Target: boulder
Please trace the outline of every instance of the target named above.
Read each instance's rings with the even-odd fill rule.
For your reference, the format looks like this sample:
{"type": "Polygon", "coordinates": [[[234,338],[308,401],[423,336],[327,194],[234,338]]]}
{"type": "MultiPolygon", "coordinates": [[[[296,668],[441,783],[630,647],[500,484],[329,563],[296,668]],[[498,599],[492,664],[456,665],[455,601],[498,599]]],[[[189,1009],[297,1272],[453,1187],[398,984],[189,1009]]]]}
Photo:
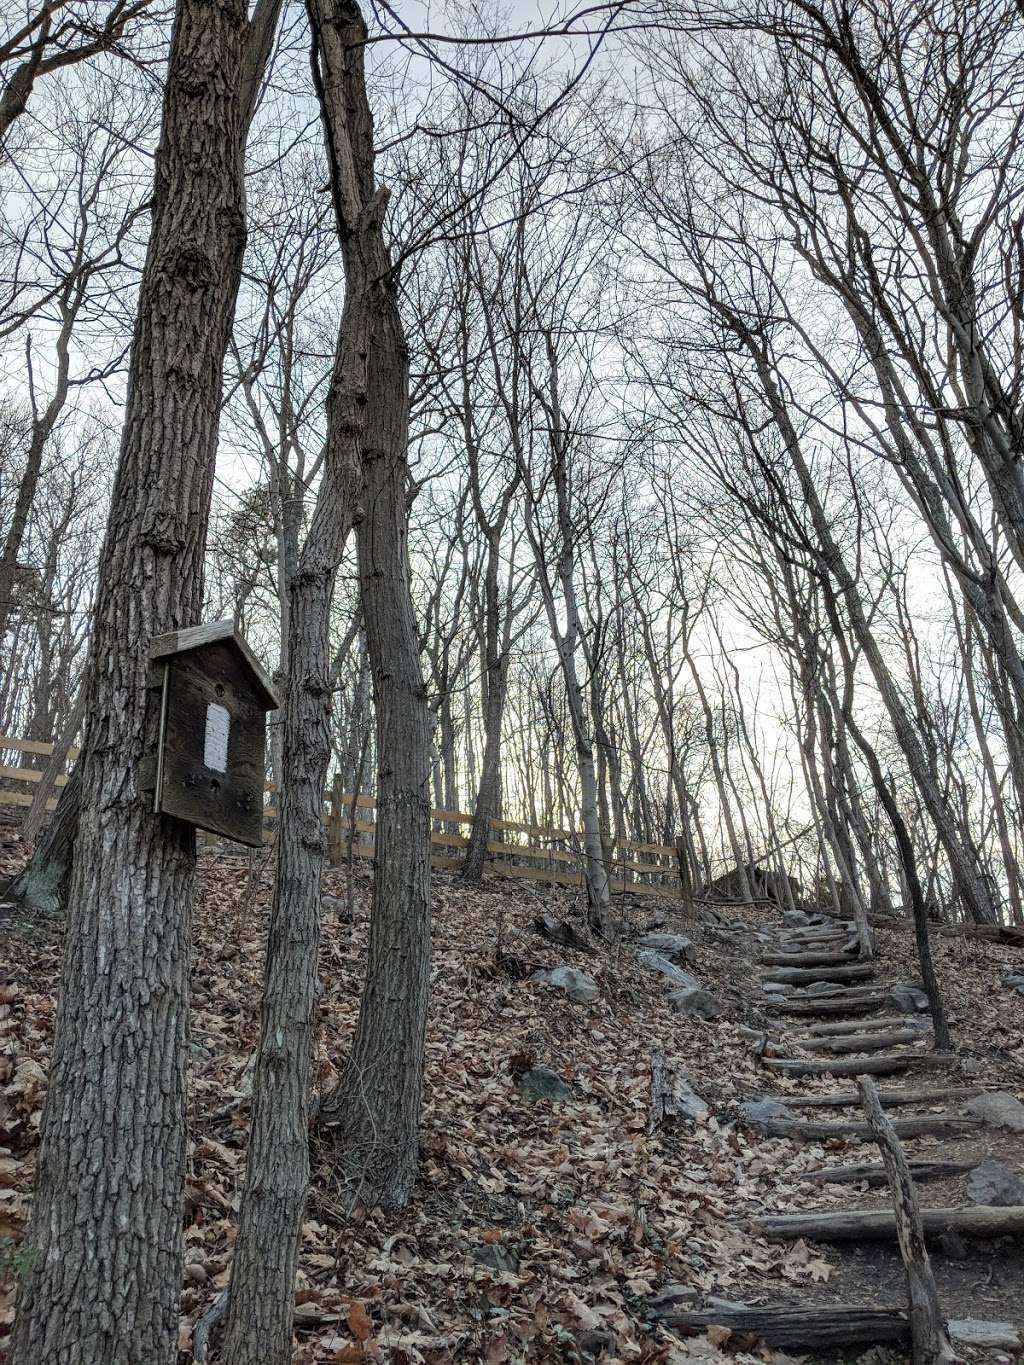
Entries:
{"type": "Polygon", "coordinates": [[[1024,995],[1024,973],[1010,971],[1004,976],[1003,980],[1005,985],[1019,994],[1024,995]]]}
{"type": "Polygon", "coordinates": [[[590,1003],[598,998],[599,990],[597,983],[589,974],[568,966],[560,966],[549,970],[542,969],[534,973],[531,979],[542,982],[563,991],[576,1003],[590,1003]]]}
{"type": "Polygon", "coordinates": [[[788,910],[783,912],[782,919],[783,926],[789,928],[800,928],[810,926],[813,922],[812,918],[804,912],[797,910],[788,910]]]}
{"type": "Polygon", "coordinates": [[[639,948],[651,950],[674,962],[684,961],[692,963],[695,959],[695,949],[692,940],[682,934],[653,932],[647,932],[638,940],[639,948]]]}
{"type": "Polygon", "coordinates": [[[570,1085],[551,1069],[539,1065],[522,1073],[517,1077],[516,1084],[530,1100],[544,1100],[554,1102],[564,1102],[574,1099],[574,1093],[570,1085]]]}
{"type": "Polygon", "coordinates": [[[992,1126],[1019,1133],[1024,1133],[1024,1106],[1010,1093],[1003,1091],[993,1091],[978,1096],[968,1101],[963,1107],[962,1112],[968,1116],[980,1118],[992,1126]]]}
{"type": "Polygon", "coordinates": [[[1003,1207],[1024,1205],[1024,1179],[1001,1162],[988,1157],[970,1172],[967,1182],[967,1193],[976,1204],[1003,1207]]]}
{"type": "Polygon", "coordinates": [[[668,996],[668,1001],[672,1009],[679,1014],[700,1017],[710,1021],[717,1018],[724,1012],[724,1005],[710,992],[696,986],[692,988],[684,988],[671,991],[668,996]]]}
{"type": "Polygon", "coordinates": [[[768,981],[764,981],[761,987],[764,993],[770,995],[786,995],[788,992],[788,987],[783,983],[768,981]]]}
{"type": "Polygon", "coordinates": [[[737,1108],[737,1116],[742,1123],[749,1126],[756,1127],[772,1120],[792,1120],[796,1117],[784,1103],[768,1098],[759,1100],[742,1102],[737,1108]]]}
{"type": "Polygon", "coordinates": [[[898,985],[888,992],[887,999],[900,1013],[911,1014],[928,1011],[929,1007],[927,996],[924,991],[915,986],[909,985],[898,985]]]}
{"type": "Polygon", "coordinates": [[[638,955],[639,960],[644,967],[665,979],[672,987],[682,989],[699,989],[699,982],[689,973],[677,967],[666,957],[649,949],[641,949],[638,955]]]}

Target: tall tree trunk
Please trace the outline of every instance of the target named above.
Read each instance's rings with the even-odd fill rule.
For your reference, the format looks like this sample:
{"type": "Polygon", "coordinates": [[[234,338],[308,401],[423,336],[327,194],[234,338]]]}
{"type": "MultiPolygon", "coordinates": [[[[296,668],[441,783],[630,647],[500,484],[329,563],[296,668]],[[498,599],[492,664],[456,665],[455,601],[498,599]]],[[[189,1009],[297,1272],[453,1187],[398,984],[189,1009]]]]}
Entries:
{"type": "MultiPolygon", "coordinates": [[[[407,1204],[416,1178],[430,966],[430,710],[420,667],[416,621],[410,591],[407,508],[409,396],[408,352],[397,303],[394,275],[378,217],[375,233],[343,237],[348,288],[357,279],[365,284],[370,307],[366,429],[363,457],[363,516],[357,536],[361,601],[375,702],[378,769],[375,869],[367,974],[351,1053],[338,1083],[320,1104],[317,1123],[334,1131],[338,1175],[351,1199],[397,1209],[407,1204]]],[[[366,27],[356,0],[310,0],[309,9],[318,46],[317,72],[330,139],[329,149],[340,165],[340,129],[355,129],[356,173],[364,179],[364,203],[372,191],[372,119],[366,93],[364,68],[366,27]]]]}
{"type": "Polygon", "coordinates": [[[12,1353],[13,1365],[95,1365],[99,1361],[174,1365],[177,1355],[181,1266],[181,1205],[185,1167],[185,1087],[191,910],[194,890],[195,840],[191,827],[152,812],[136,778],[155,728],[147,697],[147,650],[153,635],[197,622],[202,603],[202,569],[218,432],[223,368],[245,243],[243,160],[246,126],[240,95],[247,14],[242,0],[179,0],[172,39],[161,137],[156,162],[152,229],[143,275],[129,373],[124,432],[102,559],[88,671],[81,776],[81,811],[69,903],[69,924],[31,1224],[12,1353]]]}
{"type": "Polygon", "coordinates": [[[287,1365],[292,1353],[295,1278],[308,1180],[310,1066],[318,989],[317,964],[321,925],[320,902],[326,835],[322,818],[325,782],[331,754],[331,662],[329,626],[336,570],[351,526],[360,488],[360,440],[366,412],[366,298],[346,299],[328,405],[327,451],[315,514],[301,556],[289,579],[288,689],[283,710],[283,769],[275,887],[269,931],[246,1176],[230,1284],[224,1355],[234,1365],[287,1365]]]}

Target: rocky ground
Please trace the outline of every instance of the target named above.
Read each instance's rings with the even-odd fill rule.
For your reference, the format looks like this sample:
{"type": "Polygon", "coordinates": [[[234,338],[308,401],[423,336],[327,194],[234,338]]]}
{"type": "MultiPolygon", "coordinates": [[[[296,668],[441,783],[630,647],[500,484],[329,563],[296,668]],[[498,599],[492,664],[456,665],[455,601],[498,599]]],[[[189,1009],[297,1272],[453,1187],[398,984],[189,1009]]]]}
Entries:
{"type": "MultiPolygon", "coordinates": [[[[767,1241],[744,1221],[763,1211],[883,1206],[883,1191],[809,1185],[798,1178],[811,1167],[878,1158],[874,1148],[833,1138],[817,1145],[763,1137],[737,1119],[737,1105],[769,1095],[783,1102],[798,1084],[765,1071],[745,1030],[765,1028],[765,998],[755,965],[778,911],[766,906],[695,916],[676,903],[624,897],[616,908],[630,934],[612,948],[592,942],[578,894],[496,881],[471,891],[439,873],[434,884],[434,949],[420,1184],[413,1205],[399,1217],[346,1209],[332,1195],[329,1151],[319,1151],[303,1239],[295,1362],[670,1362],[713,1359],[784,1361],[791,1358],[715,1327],[685,1339],[659,1319],[667,1304],[697,1305],[721,1299],[755,1305],[837,1301],[901,1305],[903,1288],[897,1253],[871,1244],[851,1252],[817,1244],[767,1241]],[[650,1127],[652,1057],[685,1077],[704,1104],[650,1127]],[[692,946],[637,942],[648,931],[684,934],[692,946]],[[535,926],[545,916],[549,934],[574,935],[578,947],[550,941],[535,926]]],[[[203,858],[195,922],[190,1171],[187,1189],[181,1344],[186,1361],[192,1325],[227,1280],[245,1154],[249,1066],[256,1035],[270,871],[265,860],[203,858]]],[[[0,928],[0,1221],[0,1360],[13,1309],[19,1238],[27,1214],[61,952],[59,928],[9,919],[0,928]]],[[[958,1047],[958,1080],[1024,1094],[1023,998],[1005,979],[1024,959],[1022,950],[985,942],[937,937],[935,951],[958,1047]]],[[[321,963],[323,998],[317,1044],[318,1085],[329,1086],[339,1069],[358,1007],[367,936],[368,886],[365,870],[328,872],[323,890],[337,899],[327,920],[321,963]]],[[[952,1317],[1023,1318],[1020,1243],[986,1244],[981,1258],[936,1254],[944,1310],[952,1317]]],[[[916,978],[911,934],[879,930],[879,951],[895,981],[916,978]]],[[[1019,1138],[989,1130],[977,1150],[1019,1167],[1019,1138]]],[[[921,1188],[927,1203],[969,1203],[965,1182],[921,1188]]],[[[1010,1360],[1006,1351],[964,1350],[965,1359],[1010,1360]]],[[[835,1089],[835,1081],[800,1080],[800,1092],[835,1089]]],[[[875,1347],[860,1360],[899,1360],[875,1347]]],[[[13,870],[22,850],[11,844],[5,862],[13,870]]]]}

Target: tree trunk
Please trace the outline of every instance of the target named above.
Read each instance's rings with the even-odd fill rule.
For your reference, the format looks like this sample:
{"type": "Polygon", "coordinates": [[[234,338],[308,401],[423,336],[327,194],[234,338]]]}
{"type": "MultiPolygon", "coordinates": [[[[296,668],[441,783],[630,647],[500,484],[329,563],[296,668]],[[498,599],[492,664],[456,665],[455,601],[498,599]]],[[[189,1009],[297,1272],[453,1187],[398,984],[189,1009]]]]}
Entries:
{"type": "Polygon", "coordinates": [[[225,1357],[235,1365],[287,1365],[292,1353],[295,1278],[307,1188],[310,1067],[318,989],[317,964],[321,925],[320,900],[326,837],[322,815],[326,774],[331,755],[331,662],[329,626],[336,571],[352,521],[360,488],[359,439],[366,409],[366,298],[357,296],[346,301],[328,404],[327,454],[315,514],[299,561],[289,580],[288,689],[283,710],[283,768],[275,888],[268,941],[246,1178],[231,1277],[225,1333],[225,1357]]]}
{"type": "Polygon", "coordinates": [[[101,1360],[173,1365],[177,1358],[185,1140],[185,1092],[191,911],[196,843],[191,827],[152,812],[136,776],[155,729],[147,692],[147,649],[153,635],[196,623],[202,604],[202,569],[218,431],[223,369],[245,241],[243,156],[246,126],[240,94],[246,13],[242,0],[215,5],[179,0],[172,40],[162,132],[156,162],[152,229],[143,275],[129,372],[124,431],[100,573],[88,671],[81,776],[81,812],[69,903],[69,924],[28,1248],[30,1265],[22,1284],[12,1352],[13,1365],[92,1365],[101,1360]]]}
{"type": "MultiPolygon", "coordinates": [[[[378,767],[375,869],[367,973],[351,1053],[336,1087],[320,1102],[318,1124],[333,1131],[338,1177],[350,1201],[398,1209],[408,1202],[416,1178],[430,966],[430,712],[420,667],[416,621],[410,593],[407,504],[409,397],[408,352],[397,303],[393,273],[378,218],[374,234],[365,233],[360,253],[354,233],[344,239],[348,288],[359,271],[370,298],[368,391],[363,469],[363,518],[357,530],[360,594],[375,701],[378,767]]],[[[323,105],[331,137],[329,148],[337,162],[339,130],[350,126],[358,136],[357,173],[364,178],[364,203],[372,193],[372,121],[365,88],[364,63],[366,28],[355,0],[309,0],[317,44],[323,105]]]]}

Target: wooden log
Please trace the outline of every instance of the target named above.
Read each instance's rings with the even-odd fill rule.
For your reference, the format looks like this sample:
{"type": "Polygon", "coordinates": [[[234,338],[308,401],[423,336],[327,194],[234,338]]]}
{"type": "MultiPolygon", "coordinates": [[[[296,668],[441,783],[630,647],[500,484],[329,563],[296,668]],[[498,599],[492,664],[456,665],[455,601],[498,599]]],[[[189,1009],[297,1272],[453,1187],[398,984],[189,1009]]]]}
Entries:
{"type": "Polygon", "coordinates": [[[776,968],[766,974],[764,980],[785,984],[799,984],[821,982],[841,982],[870,979],[875,973],[875,966],[870,963],[850,963],[844,959],[843,965],[833,967],[795,968],[776,968]]]}
{"type": "Polygon", "coordinates": [[[786,998],[796,1002],[814,1002],[821,999],[837,1000],[854,1003],[866,998],[871,999],[879,995],[888,1002],[892,987],[883,982],[871,982],[867,984],[844,986],[840,983],[819,983],[818,989],[795,989],[788,992],[786,998]]]}
{"type": "Polygon", "coordinates": [[[790,952],[766,953],[761,956],[764,965],[776,967],[801,967],[850,965],[851,959],[849,955],[842,952],[808,951],[804,952],[790,952]]]}
{"type": "Polygon", "coordinates": [[[806,1016],[834,1016],[850,1014],[863,1014],[883,1007],[888,1001],[887,995],[881,994],[859,995],[854,999],[832,996],[795,999],[791,997],[767,1001],[765,1006],[779,1013],[806,1016]]]}
{"type": "Polygon", "coordinates": [[[803,1037],[788,1040],[805,1051],[822,1051],[840,1054],[864,1053],[896,1046],[918,1042],[922,1039],[922,1033],[914,1029],[905,1029],[884,1033],[871,1033],[849,1034],[821,1037],[803,1037]]]}
{"type": "MultiPolygon", "coordinates": [[[[800,1180],[812,1183],[833,1183],[837,1184],[866,1183],[870,1186],[886,1185],[888,1179],[883,1162],[873,1163],[856,1163],[844,1166],[819,1168],[801,1173],[800,1180]]],[[[977,1165],[977,1161],[909,1161],[911,1176],[916,1180],[944,1179],[968,1173],[977,1165]]]]}
{"type": "Polygon", "coordinates": [[[773,1348],[824,1351],[837,1350],[847,1346],[906,1345],[910,1340],[910,1328],[906,1313],[900,1310],[828,1304],[813,1308],[796,1307],[711,1309],[700,1311],[671,1311],[658,1315],[658,1320],[673,1330],[685,1334],[701,1333],[713,1325],[729,1328],[737,1338],[755,1337],[773,1348]]]}
{"type": "MultiPolygon", "coordinates": [[[[785,1215],[766,1215],[752,1218],[748,1225],[769,1237],[781,1240],[805,1239],[822,1242],[889,1240],[896,1236],[895,1216],[892,1210],[833,1210],[785,1215]]],[[[969,1206],[971,1207],[925,1209],[921,1213],[925,1235],[934,1237],[950,1231],[978,1239],[1024,1235],[1024,1206],[969,1206]]]]}
{"type": "MultiPolygon", "coordinates": [[[[867,1122],[851,1121],[808,1121],[781,1119],[766,1119],[751,1125],[767,1136],[798,1139],[806,1141],[821,1141],[833,1138],[856,1138],[867,1141],[875,1135],[867,1122]]],[[[899,1117],[888,1121],[899,1136],[911,1138],[925,1136],[952,1137],[984,1127],[984,1120],[950,1114],[899,1117]]]]}
{"type": "MultiPolygon", "coordinates": [[[[903,1027],[907,1025],[907,1016],[895,1015],[849,1021],[830,1022],[808,1025],[808,1034],[820,1037],[840,1036],[849,1031],[873,1032],[878,1030],[903,1027]]],[[[855,1102],[860,1102],[858,1097],[855,1102]]]]}
{"type": "MultiPolygon", "coordinates": [[[[959,1087],[883,1090],[878,1092],[879,1099],[883,1106],[892,1107],[903,1105],[942,1102],[952,1099],[972,1098],[984,1092],[984,1087],[969,1087],[959,1087]]],[[[786,1096],[785,1103],[790,1107],[842,1107],[859,1106],[861,1102],[859,1094],[853,1090],[820,1095],[786,1096]]]]}
{"type": "Polygon", "coordinates": [[[920,1206],[907,1160],[897,1134],[895,1122],[886,1116],[878,1100],[874,1082],[866,1075],[857,1081],[867,1123],[880,1149],[893,1202],[893,1213],[896,1236],[906,1272],[914,1365],[941,1365],[956,1359],[947,1331],[927,1250],[920,1206]]]}
{"type": "Polygon", "coordinates": [[[913,1069],[936,1069],[950,1065],[955,1059],[952,1054],[920,1053],[885,1054],[867,1058],[848,1058],[811,1060],[763,1057],[762,1065],[790,1075],[805,1076],[833,1074],[852,1076],[864,1074],[883,1075],[913,1069]]]}

